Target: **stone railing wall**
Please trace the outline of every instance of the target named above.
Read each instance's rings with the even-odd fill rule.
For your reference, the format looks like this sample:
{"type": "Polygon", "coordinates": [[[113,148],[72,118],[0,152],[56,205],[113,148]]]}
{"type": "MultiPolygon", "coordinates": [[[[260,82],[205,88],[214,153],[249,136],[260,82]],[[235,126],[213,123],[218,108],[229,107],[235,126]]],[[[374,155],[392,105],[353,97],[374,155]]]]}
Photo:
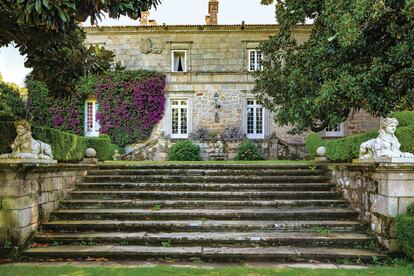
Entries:
{"type": "Polygon", "coordinates": [[[376,236],[378,240],[388,251],[392,252],[399,251],[399,246],[395,237],[394,224],[394,219],[397,215],[406,213],[408,205],[414,202],[414,164],[389,164],[384,163],[380,164],[338,164],[332,165],[332,176],[333,180],[343,192],[344,197],[350,202],[352,206],[360,212],[360,217],[369,224],[371,229],[376,236]]]}
{"type": "MultiPolygon", "coordinates": [[[[307,155],[305,147],[303,144],[289,144],[276,138],[272,138],[268,139],[264,139],[252,140],[263,157],[264,159],[273,160],[277,159],[288,160],[305,159],[307,155]]],[[[226,140],[216,139],[209,140],[193,140],[192,142],[200,146],[200,152],[202,160],[233,160],[237,154],[241,143],[243,139],[226,140]]],[[[151,143],[139,145],[134,145],[138,148],[131,151],[122,157],[123,160],[154,160],[158,161],[167,160],[169,148],[178,141],[183,141],[180,139],[164,139],[153,140],[157,143],[151,143]]]]}
{"type": "Polygon", "coordinates": [[[0,245],[7,244],[12,244],[16,246],[22,246],[36,229],[41,222],[47,220],[51,212],[57,208],[61,199],[65,197],[75,186],[80,177],[84,176],[88,167],[91,167],[95,165],[61,164],[0,164],[0,245]]]}

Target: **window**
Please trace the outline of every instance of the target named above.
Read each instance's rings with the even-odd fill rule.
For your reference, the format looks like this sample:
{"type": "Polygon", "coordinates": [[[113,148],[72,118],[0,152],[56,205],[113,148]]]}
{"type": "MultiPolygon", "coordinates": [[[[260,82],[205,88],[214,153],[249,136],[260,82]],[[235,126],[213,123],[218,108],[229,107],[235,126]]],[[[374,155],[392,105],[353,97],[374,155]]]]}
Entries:
{"type": "Polygon", "coordinates": [[[172,72],[186,72],[187,70],[186,66],[187,60],[187,54],[185,50],[173,50],[172,53],[172,72]]]}
{"type": "Polygon", "coordinates": [[[98,109],[98,105],[95,100],[87,100],[85,104],[85,136],[94,137],[99,136],[99,131],[100,127],[98,122],[96,118],[96,116],[98,109]]]}
{"type": "Polygon", "coordinates": [[[333,127],[327,127],[325,130],[325,137],[339,137],[344,136],[344,123],[341,123],[333,127]]]}
{"type": "Polygon", "coordinates": [[[171,138],[188,138],[188,109],[188,99],[172,99],[170,104],[171,108],[171,138]]]}
{"type": "Polygon", "coordinates": [[[248,70],[251,71],[257,71],[262,69],[261,63],[262,59],[262,55],[261,51],[257,50],[249,50],[249,55],[248,70]]]}
{"type": "Polygon", "coordinates": [[[264,108],[260,105],[258,104],[256,99],[252,98],[247,98],[246,101],[247,113],[246,124],[247,122],[246,130],[247,138],[254,139],[263,139],[264,137],[264,113],[265,115],[264,108]]]}

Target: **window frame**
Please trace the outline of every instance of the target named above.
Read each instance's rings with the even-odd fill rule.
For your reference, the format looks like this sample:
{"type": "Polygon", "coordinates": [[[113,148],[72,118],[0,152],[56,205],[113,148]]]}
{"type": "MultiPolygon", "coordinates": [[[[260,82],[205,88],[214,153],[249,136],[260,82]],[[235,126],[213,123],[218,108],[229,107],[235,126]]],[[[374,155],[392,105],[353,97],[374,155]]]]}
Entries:
{"type": "Polygon", "coordinates": [[[171,50],[171,72],[176,73],[183,73],[187,72],[187,50],[171,50]],[[183,71],[178,71],[174,70],[174,61],[175,61],[174,57],[176,56],[173,54],[177,52],[183,52],[184,54],[184,62],[183,67],[184,65],[183,71]]]}
{"type": "Polygon", "coordinates": [[[169,129],[170,137],[173,139],[187,139],[189,138],[190,128],[190,99],[185,97],[173,97],[169,99],[169,129]],[[173,108],[177,108],[179,109],[178,120],[178,127],[179,133],[174,135],[173,131],[173,108]],[[183,108],[184,107],[187,109],[186,114],[186,127],[187,133],[183,134],[181,132],[181,126],[182,128],[181,119],[181,108],[183,108]],[[179,105],[173,105],[173,101],[180,101],[179,105]],[[181,105],[181,100],[182,101],[186,101],[188,103],[185,105],[181,105]]]}
{"type": "Polygon", "coordinates": [[[324,137],[344,137],[345,135],[345,122],[343,122],[339,124],[338,125],[340,129],[339,131],[328,131],[327,128],[324,130],[324,137]]]}
{"type": "Polygon", "coordinates": [[[261,63],[257,62],[258,58],[257,59],[258,55],[256,55],[260,52],[261,53],[260,57],[260,61],[263,61],[263,55],[261,50],[255,49],[249,49],[248,52],[248,72],[254,72],[263,70],[263,67],[261,63]],[[255,52],[255,55],[256,63],[253,70],[251,68],[252,63],[251,58],[251,53],[254,52],[255,52]]]}
{"type": "Polygon", "coordinates": [[[246,113],[245,126],[244,126],[246,137],[249,139],[264,139],[265,137],[266,125],[266,112],[265,108],[261,105],[257,103],[257,99],[253,97],[246,97],[245,100],[245,115],[246,113]],[[262,109],[262,133],[257,133],[257,111],[258,107],[262,109]],[[254,112],[253,116],[253,127],[254,133],[248,133],[249,110],[249,108],[253,108],[254,112]],[[253,105],[249,105],[248,102],[250,101],[254,101],[253,105]]]}
{"type": "Polygon", "coordinates": [[[87,137],[98,137],[100,133],[100,127],[99,123],[96,118],[97,112],[99,105],[96,99],[87,99],[86,101],[85,99],[84,111],[85,109],[84,116],[84,135],[87,137]],[[89,116],[88,109],[88,104],[91,103],[92,105],[92,127],[90,132],[88,125],[89,121],[88,114],[89,116]]]}

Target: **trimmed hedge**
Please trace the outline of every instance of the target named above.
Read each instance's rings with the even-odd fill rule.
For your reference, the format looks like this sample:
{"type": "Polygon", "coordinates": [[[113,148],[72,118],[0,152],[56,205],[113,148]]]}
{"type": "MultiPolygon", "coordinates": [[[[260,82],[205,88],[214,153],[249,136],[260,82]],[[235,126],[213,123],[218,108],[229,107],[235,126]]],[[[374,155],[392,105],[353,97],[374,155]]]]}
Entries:
{"type": "Polygon", "coordinates": [[[359,148],[362,143],[374,138],[378,136],[378,131],[371,131],[366,133],[357,135],[349,136],[341,139],[326,141],[325,146],[327,149],[326,156],[330,161],[339,162],[350,162],[354,159],[359,158],[359,148]]]}
{"type": "Polygon", "coordinates": [[[398,120],[400,128],[401,127],[410,126],[414,126],[414,112],[410,111],[402,111],[400,112],[395,112],[391,113],[389,117],[394,118],[395,118],[398,120]]]}
{"type": "Polygon", "coordinates": [[[413,217],[414,204],[412,204],[407,208],[410,212],[405,215],[401,215],[397,216],[395,220],[395,224],[396,236],[400,244],[402,249],[406,254],[408,256],[414,260],[414,215],[413,217]]]}
{"type": "MultiPolygon", "coordinates": [[[[51,145],[53,153],[55,159],[61,162],[76,162],[80,161],[84,158],[85,150],[90,147],[95,149],[97,153],[97,157],[100,161],[111,160],[115,150],[118,150],[121,154],[125,151],[116,145],[111,144],[109,137],[105,136],[97,138],[85,137],[63,132],[56,129],[33,126],[32,129],[32,133],[34,138],[51,145]]],[[[0,154],[3,153],[11,152],[10,144],[14,141],[16,134],[13,121],[0,121],[0,133],[2,133],[0,141],[0,154]]]]}
{"type": "MultiPolygon", "coordinates": [[[[319,134],[315,133],[309,135],[305,141],[310,157],[314,157],[316,149],[320,146],[325,146],[327,149],[326,156],[330,161],[339,162],[349,162],[359,157],[359,148],[362,143],[377,137],[379,132],[375,131],[371,131],[364,134],[354,135],[339,139],[327,141],[322,140],[319,134]]],[[[401,151],[414,153],[414,127],[410,126],[408,127],[401,127],[397,128],[396,134],[401,144],[401,151]]]]}
{"type": "Polygon", "coordinates": [[[317,133],[312,132],[308,134],[306,138],[305,145],[310,158],[312,159],[315,158],[316,154],[316,150],[321,146],[324,145],[324,142],[320,135],[317,133]]]}
{"type": "Polygon", "coordinates": [[[240,144],[238,152],[235,158],[235,160],[263,160],[263,158],[259,153],[254,142],[250,140],[245,140],[240,144]]]}
{"type": "Polygon", "coordinates": [[[88,147],[88,138],[68,133],[63,132],[56,129],[37,127],[32,127],[32,133],[34,138],[51,145],[53,154],[55,159],[59,161],[66,162],[74,162],[82,160],[84,157],[85,151],[88,147]]]}
{"type": "Polygon", "coordinates": [[[200,152],[200,146],[193,144],[191,141],[187,140],[185,141],[181,141],[171,146],[171,147],[168,154],[168,160],[173,161],[201,161],[200,152]]]}

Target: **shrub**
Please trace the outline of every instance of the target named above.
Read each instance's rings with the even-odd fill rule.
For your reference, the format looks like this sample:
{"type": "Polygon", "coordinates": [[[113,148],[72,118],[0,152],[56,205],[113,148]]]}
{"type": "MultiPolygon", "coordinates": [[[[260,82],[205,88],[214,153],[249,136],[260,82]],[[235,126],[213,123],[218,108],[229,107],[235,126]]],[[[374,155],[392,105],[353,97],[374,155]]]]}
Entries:
{"type": "Polygon", "coordinates": [[[0,154],[12,152],[10,146],[13,142],[16,136],[16,134],[13,121],[10,121],[0,120],[0,154]]]}
{"type": "Polygon", "coordinates": [[[238,160],[261,160],[263,159],[259,153],[254,142],[250,140],[245,140],[240,144],[238,152],[235,159],[238,160]]]}
{"type": "Polygon", "coordinates": [[[51,145],[53,153],[55,159],[62,162],[77,162],[82,160],[85,156],[85,150],[88,148],[94,148],[97,153],[97,157],[100,161],[111,160],[115,150],[119,150],[120,153],[123,153],[123,149],[119,148],[117,145],[111,144],[110,140],[104,137],[102,138],[96,138],[79,136],[74,134],[63,132],[57,129],[38,127],[32,127],[32,132],[34,138],[51,145]]]}
{"type": "Polygon", "coordinates": [[[414,203],[410,204],[407,208],[407,215],[412,216],[414,217],[414,203]]]}
{"type": "Polygon", "coordinates": [[[84,121],[83,117],[84,101],[82,96],[75,94],[67,98],[54,98],[49,95],[49,91],[47,87],[43,82],[30,79],[27,83],[29,91],[28,104],[27,102],[28,111],[31,115],[33,124],[44,127],[56,128],[62,130],[62,131],[80,135],[83,134],[83,125],[84,121]]]}
{"type": "Polygon", "coordinates": [[[88,146],[88,142],[87,138],[73,134],[60,131],[60,130],[48,128],[38,127],[32,127],[33,137],[36,139],[51,145],[53,153],[54,159],[65,162],[76,162],[82,160],[84,157],[85,151],[88,146]]]}
{"type": "Polygon", "coordinates": [[[54,101],[49,96],[49,91],[45,83],[31,79],[30,79],[25,82],[29,91],[28,96],[27,106],[27,110],[30,115],[32,119],[32,124],[41,126],[46,127],[53,127],[51,114],[49,108],[53,105],[54,101]]]}
{"type": "Polygon", "coordinates": [[[192,143],[192,142],[188,140],[186,141],[181,141],[171,146],[168,156],[168,160],[175,161],[201,161],[200,152],[200,148],[199,146],[192,143]]]}
{"type": "Polygon", "coordinates": [[[116,145],[112,144],[111,143],[110,139],[103,137],[104,138],[98,137],[100,138],[86,138],[87,140],[88,148],[93,148],[95,149],[97,154],[96,158],[101,161],[110,160],[111,160],[115,150],[118,150],[122,154],[122,150],[116,145]]]}
{"type": "Polygon", "coordinates": [[[400,127],[410,126],[414,126],[414,112],[410,111],[403,111],[401,112],[395,112],[391,113],[389,117],[392,117],[397,119],[400,127]]]}
{"type": "Polygon", "coordinates": [[[320,135],[317,133],[312,132],[308,134],[305,141],[306,148],[308,152],[309,157],[312,159],[316,156],[316,152],[317,148],[325,144],[324,143],[324,142],[320,135]]]}
{"type": "Polygon", "coordinates": [[[26,109],[25,104],[22,99],[17,88],[8,84],[0,82],[0,114],[11,116],[15,119],[20,119],[25,118],[26,114],[26,109]]]}
{"type": "Polygon", "coordinates": [[[401,146],[401,151],[405,152],[409,152],[414,153],[414,126],[410,126],[406,127],[398,127],[396,132],[396,136],[397,136],[400,142],[401,146]]]}
{"type": "Polygon", "coordinates": [[[413,259],[414,259],[414,216],[410,215],[398,215],[395,220],[395,224],[396,236],[400,244],[402,249],[405,253],[408,256],[413,259]]]}
{"type": "Polygon", "coordinates": [[[326,157],[331,161],[340,162],[350,162],[354,159],[359,157],[359,148],[362,143],[366,141],[377,137],[378,133],[377,131],[371,131],[364,134],[355,135],[335,140],[326,141],[325,145],[327,149],[326,157]]]}

